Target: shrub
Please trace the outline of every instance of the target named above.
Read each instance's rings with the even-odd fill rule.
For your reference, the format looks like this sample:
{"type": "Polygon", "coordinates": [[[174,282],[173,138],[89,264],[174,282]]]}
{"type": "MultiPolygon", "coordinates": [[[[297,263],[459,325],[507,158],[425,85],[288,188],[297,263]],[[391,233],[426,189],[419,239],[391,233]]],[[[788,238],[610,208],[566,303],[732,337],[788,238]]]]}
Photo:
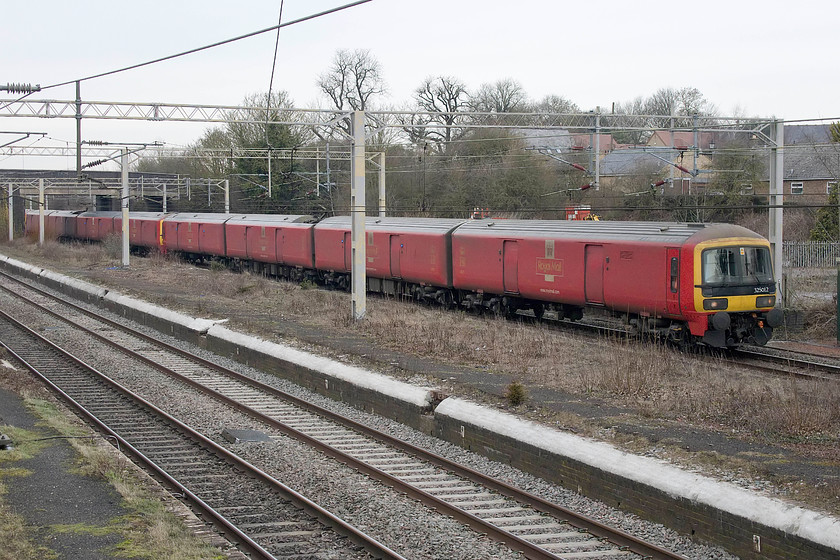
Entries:
{"type": "Polygon", "coordinates": [[[526,391],[524,385],[517,381],[512,381],[507,387],[505,391],[504,396],[508,403],[512,406],[518,406],[524,402],[526,398],[526,391]]]}

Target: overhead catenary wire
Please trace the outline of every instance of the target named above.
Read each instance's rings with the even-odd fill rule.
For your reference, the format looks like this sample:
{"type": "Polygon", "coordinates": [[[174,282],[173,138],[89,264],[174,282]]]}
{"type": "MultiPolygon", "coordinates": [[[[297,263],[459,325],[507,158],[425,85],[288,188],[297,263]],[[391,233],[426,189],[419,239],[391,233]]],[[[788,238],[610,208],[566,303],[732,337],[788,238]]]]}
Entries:
{"type": "MultiPolygon", "coordinates": [[[[55,88],[104,77],[163,62],[184,56],[221,46],[269,32],[301,23],[363,4],[372,0],[357,0],[350,3],[300,18],[286,23],[282,23],[263,29],[191,49],[144,62],[88,76],[47,85],[40,88],[41,91],[48,89],[55,88]]],[[[14,100],[10,101],[0,108],[3,109],[26,98],[34,92],[29,92],[14,100]]]]}
{"type": "Polygon", "coordinates": [[[177,53],[148,61],[84,77],[48,85],[41,88],[43,90],[73,84],[77,82],[87,81],[131,70],[181,57],[228,44],[269,32],[301,23],[351,8],[372,1],[370,0],[357,0],[350,3],[296,19],[285,23],[281,23],[267,28],[212,43],[177,53]]]}
{"type": "MultiPolygon", "coordinates": [[[[271,100],[272,92],[279,46],[280,34],[280,26],[282,23],[282,17],[284,4],[284,0],[281,0],[278,20],[278,24],[275,42],[267,97],[266,102],[266,123],[269,123],[271,100]]],[[[268,126],[265,126],[266,145],[270,148],[269,136],[268,132],[269,130],[268,126]]]]}

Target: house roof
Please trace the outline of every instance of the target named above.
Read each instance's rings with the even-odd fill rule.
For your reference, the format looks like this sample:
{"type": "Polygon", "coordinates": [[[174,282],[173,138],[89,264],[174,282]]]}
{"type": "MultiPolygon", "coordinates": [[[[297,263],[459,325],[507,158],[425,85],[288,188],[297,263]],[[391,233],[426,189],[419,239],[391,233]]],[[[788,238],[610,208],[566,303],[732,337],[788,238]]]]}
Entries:
{"type": "Polygon", "coordinates": [[[784,168],[784,180],[836,180],[840,173],[840,147],[830,146],[804,146],[799,149],[785,149],[783,162],[784,168]]]}
{"type": "Polygon", "coordinates": [[[785,125],[784,130],[784,143],[786,146],[803,144],[827,144],[832,142],[829,125],[819,124],[821,125],[785,125]]]}
{"type": "MultiPolygon", "coordinates": [[[[690,131],[673,131],[673,146],[680,148],[685,148],[695,146],[694,133],[690,131]]],[[[647,146],[671,146],[671,136],[672,132],[669,130],[656,130],[647,142],[647,146]]],[[[715,134],[711,132],[700,132],[698,135],[699,149],[708,149],[711,143],[715,143],[715,134]]]]}
{"type": "MultiPolygon", "coordinates": [[[[515,130],[517,134],[521,135],[526,145],[532,148],[538,148],[542,147],[569,151],[589,148],[590,142],[594,145],[595,139],[593,135],[587,134],[573,134],[567,129],[533,129],[523,128],[515,130]]],[[[600,134],[600,151],[605,152],[626,147],[626,145],[618,143],[611,134],[600,134]]]]}
{"type": "Polygon", "coordinates": [[[517,134],[521,135],[526,146],[530,148],[539,148],[544,147],[566,151],[570,150],[572,145],[571,140],[572,136],[568,130],[564,129],[540,129],[518,128],[513,131],[517,134]]]}
{"type": "Polygon", "coordinates": [[[621,176],[639,173],[643,169],[655,171],[666,167],[667,163],[657,158],[653,154],[670,161],[677,157],[678,152],[673,150],[661,149],[649,149],[645,151],[633,149],[617,150],[606,154],[600,163],[600,173],[605,176],[621,176]]]}
{"type": "MultiPolygon", "coordinates": [[[[613,137],[612,134],[607,133],[605,134],[599,134],[599,143],[600,151],[604,152],[628,147],[627,145],[618,143],[613,137]]],[[[576,134],[571,136],[571,140],[573,148],[581,148],[585,149],[590,147],[590,145],[594,146],[596,140],[594,135],[586,134],[576,134]]]]}

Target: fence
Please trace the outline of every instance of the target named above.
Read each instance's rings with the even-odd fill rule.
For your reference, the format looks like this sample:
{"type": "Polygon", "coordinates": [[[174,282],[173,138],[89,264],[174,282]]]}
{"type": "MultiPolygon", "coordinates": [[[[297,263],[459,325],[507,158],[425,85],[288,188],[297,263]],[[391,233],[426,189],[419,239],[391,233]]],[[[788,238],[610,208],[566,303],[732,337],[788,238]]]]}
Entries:
{"type": "Polygon", "coordinates": [[[817,268],[834,267],[838,265],[836,259],[840,258],[840,243],[820,242],[783,242],[783,266],[787,268],[817,268]]]}

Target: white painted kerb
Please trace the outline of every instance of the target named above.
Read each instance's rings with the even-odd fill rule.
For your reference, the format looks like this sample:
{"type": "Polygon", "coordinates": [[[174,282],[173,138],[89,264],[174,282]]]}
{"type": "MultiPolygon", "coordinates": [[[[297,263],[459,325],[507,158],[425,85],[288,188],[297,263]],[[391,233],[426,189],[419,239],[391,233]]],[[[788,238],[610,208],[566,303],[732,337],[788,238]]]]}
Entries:
{"type": "Polygon", "coordinates": [[[451,397],[442,401],[435,411],[435,416],[444,416],[467,425],[472,425],[589,465],[618,476],[657,488],[673,496],[693,500],[753,521],[840,551],[840,519],[751,493],[730,483],[716,481],[702,475],[685,471],[657,459],[638,456],[621,451],[608,444],[562,432],[498,411],[457,398],[451,397]]]}

